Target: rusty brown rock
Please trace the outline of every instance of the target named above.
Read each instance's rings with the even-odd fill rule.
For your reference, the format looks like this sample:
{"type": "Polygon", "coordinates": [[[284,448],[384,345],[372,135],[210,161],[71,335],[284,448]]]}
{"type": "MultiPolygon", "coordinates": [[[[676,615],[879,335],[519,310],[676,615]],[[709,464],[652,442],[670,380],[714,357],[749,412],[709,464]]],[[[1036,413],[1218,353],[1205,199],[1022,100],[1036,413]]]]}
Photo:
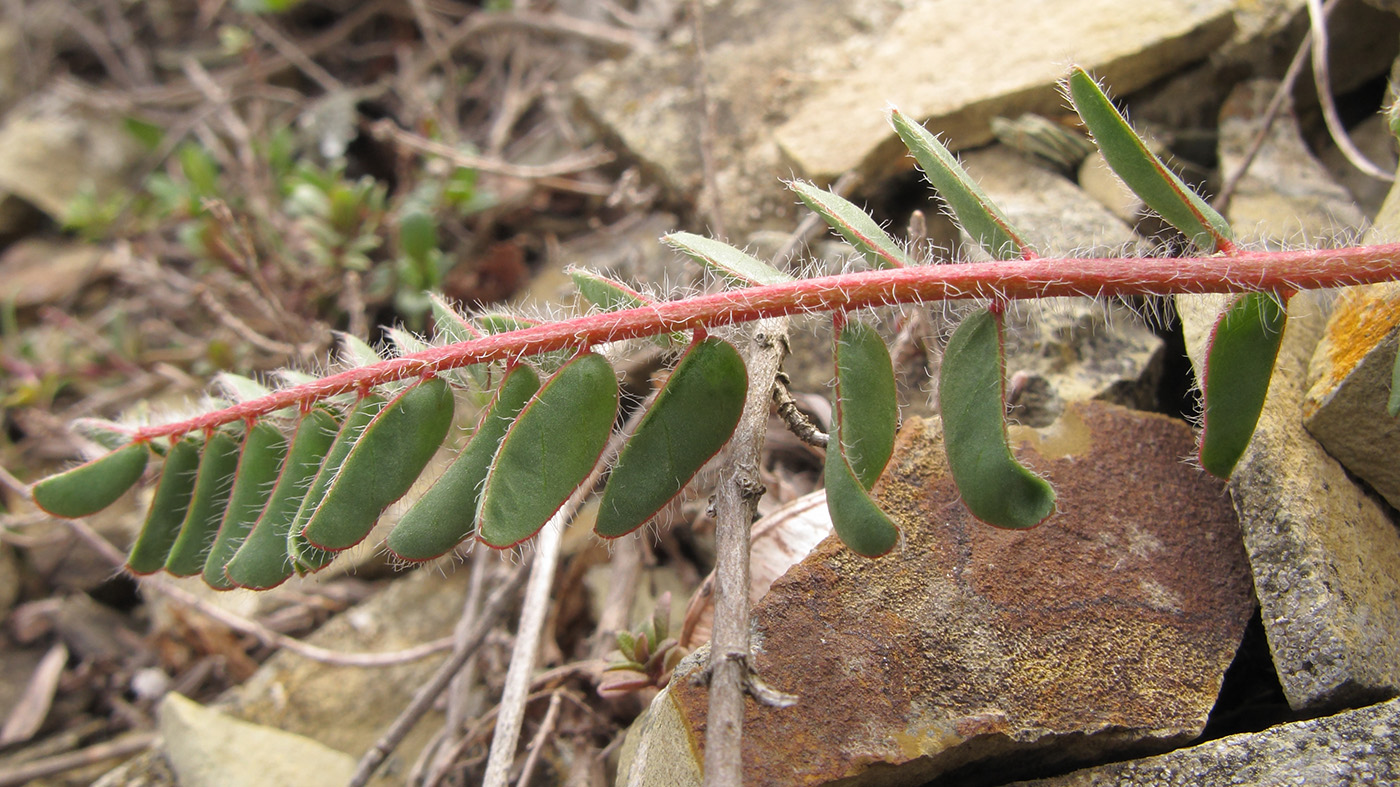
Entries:
{"type": "MultiPolygon", "coordinates": [[[[1192,431],[1179,421],[1098,403],[1073,404],[1056,427],[1036,434],[1018,453],[1058,487],[1060,514],[1031,531],[999,531],[971,519],[949,480],[937,427],[912,418],[902,430],[894,462],[876,489],[882,505],[900,521],[907,539],[902,550],[875,561],[855,556],[831,538],[774,585],[755,612],[755,668],[771,688],[800,696],[792,708],[765,707],[750,699],[745,722],[745,784],[817,784],[845,778],[842,784],[915,784],[956,771],[977,783],[1035,773],[1037,768],[1177,745],[1200,734],[1255,603],[1235,516],[1220,484],[1181,461],[1193,449],[1192,431]]],[[[705,690],[679,674],[661,700],[664,714],[682,718],[692,746],[704,745],[705,690]]],[[[637,766],[619,782],[639,783],[637,766]]]]}

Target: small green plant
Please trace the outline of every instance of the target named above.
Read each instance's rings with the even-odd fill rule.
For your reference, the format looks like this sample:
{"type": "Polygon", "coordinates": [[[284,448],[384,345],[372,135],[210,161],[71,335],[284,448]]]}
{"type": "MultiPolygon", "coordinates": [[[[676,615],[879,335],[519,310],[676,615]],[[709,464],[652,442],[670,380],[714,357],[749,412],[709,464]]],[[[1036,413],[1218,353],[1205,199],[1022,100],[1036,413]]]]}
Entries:
{"type": "MultiPolygon", "coordinates": [[[[1004,420],[1002,321],[1008,301],[1070,295],[1234,293],[1213,332],[1204,379],[1204,420],[1199,459],[1206,471],[1228,476],[1250,440],[1269,381],[1291,294],[1301,289],[1400,279],[1400,245],[1270,253],[1242,252],[1232,243],[1227,223],[1150,154],[1089,74],[1075,68],[1065,88],[1109,163],[1146,203],[1180,230],[1202,254],[1183,258],[1041,259],[934,136],[896,110],[890,117],[897,134],[990,262],[918,265],[874,220],[845,199],[807,183],[792,183],[795,193],[862,254],[872,270],[797,279],[731,246],[690,233],[674,233],[664,240],[731,283],[724,292],[659,302],[598,274],[574,271],[580,290],[598,309],[570,319],[533,322],[497,315],[464,316],[435,298],[425,303],[441,345],[429,346],[405,331],[389,332],[397,355],[385,360],[357,340],[346,339],[346,371],[268,391],[252,381],[226,376],[227,406],[176,422],[136,427],[104,426],[113,452],[33,485],[34,500],[47,511],[72,518],[101,510],[137,482],[153,453],[167,457],[149,520],[129,563],[132,570],[202,575],[213,587],[272,587],[295,571],[313,571],[366,536],[384,508],[405,494],[450,430],[456,389],[496,390],[467,447],[440,480],[410,508],[388,538],[388,549],[408,561],[430,560],[470,537],[500,549],[531,538],[590,475],[617,421],[619,397],[615,372],[598,347],[634,338],[680,339],[688,348],[623,448],[602,495],[598,534],[612,539],[641,527],[673,498],[733,435],[748,387],[774,384],[751,378],[738,351],[715,333],[720,326],[797,313],[830,312],[836,328],[835,419],[825,467],[828,502],[837,535],[858,554],[876,557],[899,545],[899,529],[869,495],[892,455],[897,414],[890,355],[878,332],[851,314],[864,308],[957,299],[982,302],[953,332],[941,370],[940,395],[949,467],[970,513],[995,527],[1028,528],[1054,515],[1052,484],[1018,464],[1008,446],[1004,420]],[[504,366],[504,375],[476,373],[492,363],[504,366]]],[[[328,247],[352,236],[377,198],[356,185],[326,182],[305,199],[328,247]]],[[[415,265],[433,268],[434,236],[409,210],[399,217],[401,253],[415,265]]],[[[668,658],[660,628],[619,642],[633,667],[668,658]]]]}
{"type": "MultiPolygon", "coordinates": [[[[91,240],[116,234],[171,233],[198,273],[224,267],[247,279],[256,274],[268,283],[266,290],[277,292],[288,312],[309,314],[334,319],[338,296],[348,288],[347,277],[357,278],[353,288],[371,304],[388,303],[409,326],[421,331],[431,306],[425,293],[439,288],[456,257],[442,248],[440,222],[445,218],[467,218],[494,203],[478,186],[476,171],[431,158],[405,175],[403,193],[391,197],[385,185],[370,176],[350,178],[343,158],[320,163],[298,151],[300,144],[291,129],[279,126],[258,137],[256,171],[226,172],[213,152],[201,143],[185,142],[176,147],[166,168],[148,175],[140,192],[98,198],[92,190],[80,192],[66,208],[65,227],[91,240]]],[[[130,119],[127,131],[153,150],[162,144],[161,129],[130,119]]]]}
{"type": "Polygon", "coordinates": [[[676,639],[669,635],[671,596],[668,590],[658,598],[652,616],[636,629],[629,631],[618,631],[615,636],[617,645],[616,656],[607,664],[606,671],[615,674],[603,681],[597,690],[602,696],[624,694],[647,688],[664,688],[668,683],[677,663],[686,655],[676,639]]]}

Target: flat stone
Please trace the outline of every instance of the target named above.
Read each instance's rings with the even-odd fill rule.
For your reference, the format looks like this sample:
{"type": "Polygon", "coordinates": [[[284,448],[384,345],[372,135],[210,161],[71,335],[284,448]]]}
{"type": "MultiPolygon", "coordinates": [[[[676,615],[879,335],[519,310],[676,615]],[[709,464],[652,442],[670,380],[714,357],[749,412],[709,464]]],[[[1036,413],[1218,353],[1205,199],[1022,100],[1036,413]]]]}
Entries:
{"type": "Polygon", "coordinates": [[[1279,725],[1260,732],[1234,735],[1162,755],[1090,768],[1054,778],[1016,783],[1008,787],[1232,787],[1236,785],[1376,785],[1400,783],[1400,699],[1317,719],[1279,725]]]}
{"type": "MultiPolygon", "coordinates": [[[[1219,483],[1180,462],[1193,445],[1190,429],[1178,421],[1097,403],[1072,404],[1056,427],[1030,436],[1017,455],[1056,484],[1060,514],[1037,530],[1001,531],[972,520],[948,476],[937,426],[910,418],[874,495],[904,530],[904,548],[877,560],[858,557],[830,538],[776,582],[754,612],[755,671],[772,688],[799,697],[791,708],[771,708],[749,699],[744,724],[745,784],[919,784],[949,773],[967,784],[989,784],[1133,751],[1170,749],[1200,734],[1255,604],[1234,515],[1219,483]]],[[[692,680],[703,662],[691,656],[631,735],[632,758],[619,773],[618,784],[688,784],[703,746],[707,691],[692,680]]]]}
{"type": "MultiPolygon", "coordinates": [[[[1302,414],[1308,364],[1325,328],[1326,315],[1316,295],[1304,291],[1290,300],[1289,319],[1265,403],[1251,442],[1232,475],[1230,490],[1240,517],[1263,620],[1280,683],[1290,705],[1297,710],[1318,711],[1368,702],[1400,693],[1400,535],[1382,503],[1356,486],[1343,468],[1303,428],[1302,414]]],[[[1199,375],[1204,345],[1219,309],[1220,298],[1177,297],[1188,348],[1199,375]]]]}
{"type": "Polygon", "coordinates": [[[271,784],[314,786],[345,785],[354,771],[355,759],[308,738],[244,721],[198,704],[173,692],[163,699],[158,709],[159,728],[163,741],[162,746],[181,787],[258,787],[271,784]]]}
{"type": "Polygon", "coordinates": [[[892,103],[958,148],[976,146],[991,139],[990,119],[1005,112],[1057,113],[1064,105],[1057,86],[1068,62],[1078,63],[1105,80],[1115,94],[1123,95],[1208,54],[1230,37],[1233,27],[1230,2],[1151,0],[1126,7],[1111,0],[1078,0],[1047,5],[1036,0],[1003,0],[994,4],[970,4],[949,0],[929,0],[913,5],[838,74],[798,107],[776,132],[777,142],[799,173],[824,183],[852,170],[874,177],[904,166],[905,152],[883,117],[885,108],[892,103]]]}

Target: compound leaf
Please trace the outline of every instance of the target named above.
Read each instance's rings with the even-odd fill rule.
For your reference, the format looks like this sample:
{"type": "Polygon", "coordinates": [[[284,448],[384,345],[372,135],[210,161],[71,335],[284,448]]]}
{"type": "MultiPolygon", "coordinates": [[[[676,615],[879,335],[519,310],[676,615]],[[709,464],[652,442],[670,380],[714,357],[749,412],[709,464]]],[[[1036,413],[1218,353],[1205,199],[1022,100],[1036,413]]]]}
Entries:
{"type": "Polygon", "coordinates": [[[618,387],[614,371],[606,359],[593,352],[585,352],[568,362],[541,388],[505,434],[488,473],[477,516],[479,539],[491,546],[505,549],[533,536],[565,502],[597,463],[617,415],[618,387]]]}
{"type": "Polygon", "coordinates": [[[83,517],[101,510],[112,504],[137,482],[144,471],[150,452],[145,443],[131,443],[103,456],[37,482],[31,491],[35,503],[44,511],[55,516],[67,518],[83,517]]]}
{"type": "Polygon", "coordinates": [[[609,476],[601,501],[594,532],[611,539],[634,531],[661,510],[729,440],[737,426],[743,408],[747,387],[747,371],[743,360],[731,343],[711,337],[696,342],[689,348],[623,448],[609,476]]]}
{"type": "Polygon", "coordinates": [[[985,308],[966,318],[955,331],[946,349],[940,376],[940,405],[945,435],[945,447],[952,476],[967,507],[975,517],[996,527],[1020,529],[1037,525],[1054,512],[1055,496],[1050,484],[1015,461],[1007,442],[1004,422],[1003,367],[1001,355],[999,317],[985,308]]]}
{"type": "Polygon", "coordinates": [[[508,428],[540,387],[540,380],[533,368],[523,364],[515,367],[506,375],[486,414],[481,420],[466,447],[442,475],[404,515],[389,534],[387,544],[389,551],[400,559],[411,561],[430,560],[443,554],[474,533],[481,490],[492,461],[508,428]]]}
{"type": "Polygon", "coordinates": [[[1220,478],[1228,478],[1251,439],[1264,403],[1287,318],[1286,305],[1279,296],[1269,293],[1248,293],[1237,298],[1218,318],[1208,350],[1204,383],[1204,423],[1199,450],[1201,464],[1207,471],[1220,478]]]}

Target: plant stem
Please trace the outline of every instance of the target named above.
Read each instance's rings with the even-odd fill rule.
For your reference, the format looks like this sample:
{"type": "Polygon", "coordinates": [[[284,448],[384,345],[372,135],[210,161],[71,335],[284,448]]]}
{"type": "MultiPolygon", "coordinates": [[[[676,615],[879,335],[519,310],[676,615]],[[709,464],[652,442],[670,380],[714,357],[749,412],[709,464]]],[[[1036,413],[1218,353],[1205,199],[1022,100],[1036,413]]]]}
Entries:
{"type": "Polygon", "coordinates": [[[179,435],[248,420],[288,407],[303,407],[327,397],[492,360],[514,360],[542,352],[796,314],[956,299],[1010,300],[1066,296],[1111,296],[1317,289],[1400,279],[1400,244],[1342,249],[1239,253],[1231,257],[1060,259],[1043,258],[984,263],[957,263],[851,273],[727,291],[620,311],[588,315],[434,348],[347,371],[188,419],[139,429],[133,435],[138,441],[179,435]]]}
{"type": "Polygon", "coordinates": [[[772,388],[785,353],[786,320],[766,320],[754,326],[745,354],[751,385],[725,464],[730,470],[720,482],[715,492],[716,550],[714,625],[710,643],[709,691],[704,758],[704,787],[719,787],[742,784],[742,725],[745,707],[744,694],[750,649],[750,570],[751,526],[763,488],[757,473],[769,413],[772,388]]]}

